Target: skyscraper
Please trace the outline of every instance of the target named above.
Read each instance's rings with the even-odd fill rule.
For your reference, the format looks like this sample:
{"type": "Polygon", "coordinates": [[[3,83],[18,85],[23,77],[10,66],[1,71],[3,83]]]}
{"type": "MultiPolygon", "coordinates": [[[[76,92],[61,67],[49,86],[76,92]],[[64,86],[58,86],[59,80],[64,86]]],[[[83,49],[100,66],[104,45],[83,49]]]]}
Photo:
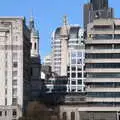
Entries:
{"type": "Polygon", "coordinates": [[[95,19],[106,18],[113,18],[114,16],[113,12],[113,8],[109,8],[108,1],[109,0],[91,0],[90,3],[85,4],[84,7],[84,21],[83,19],[84,23],[84,29],[87,30],[87,24],[94,21],[95,19]]]}
{"type": "Polygon", "coordinates": [[[108,8],[108,0],[90,0],[90,4],[92,4],[93,8],[93,10],[97,10],[106,9],[108,8]]]}

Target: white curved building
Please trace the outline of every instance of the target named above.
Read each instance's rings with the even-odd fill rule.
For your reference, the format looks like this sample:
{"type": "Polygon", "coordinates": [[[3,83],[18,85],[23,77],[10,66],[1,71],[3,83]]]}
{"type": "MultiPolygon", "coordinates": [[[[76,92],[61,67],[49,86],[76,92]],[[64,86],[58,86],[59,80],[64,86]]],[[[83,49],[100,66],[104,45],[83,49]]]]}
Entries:
{"type": "Polygon", "coordinates": [[[82,28],[81,29],[79,25],[69,25],[67,21],[66,17],[64,17],[64,21],[63,26],[56,28],[52,35],[52,71],[56,73],[60,76],[68,76],[69,81],[68,86],[68,91],[77,92],[80,87],[80,92],[82,89],[81,85],[78,89],[78,81],[82,80],[81,81],[80,85],[83,84],[83,79],[80,78],[84,78],[84,66],[84,62],[81,62],[77,63],[77,61],[84,61],[84,47],[83,42],[82,44],[84,37],[83,39],[83,34],[84,32],[82,28]],[[71,56],[74,54],[75,54],[75,56],[71,56]],[[77,55],[79,54],[83,56],[81,56],[77,55]],[[74,63],[71,62],[73,61],[74,63]],[[79,70],[77,69],[80,68],[79,70]],[[75,87],[70,87],[73,86],[75,87]]]}

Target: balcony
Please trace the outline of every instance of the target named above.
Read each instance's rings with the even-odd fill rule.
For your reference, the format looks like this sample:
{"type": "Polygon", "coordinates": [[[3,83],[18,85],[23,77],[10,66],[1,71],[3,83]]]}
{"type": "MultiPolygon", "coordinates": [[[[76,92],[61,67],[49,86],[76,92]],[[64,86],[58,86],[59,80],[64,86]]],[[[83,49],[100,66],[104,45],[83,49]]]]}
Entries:
{"type": "Polygon", "coordinates": [[[120,49],[91,49],[93,50],[89,49],[89,51],[87,48],[86,53],[120,53],[120,49]]]}
{"type": "Polygon", "coordinates": [[[101,58],[97,59],[98,58],[94,59],[95,58],[91,59],[87,59],[86,58],[85,63],[120,63],[120,58],[115,58],[111,59],[107,58],[109,59],[99,59],[101,58]]]}
{"type": "Polygon", "coordinates": [[[105,44],[112,44],[115,43],[113,44],[117,43],[116,44],[120,43],[120,39],[109,39],[105,40],[105,39],[100,40],[96,40],[90,39],[92,40],[85,40],[85,43],[88,44],[102,44],[100,43],[105,44]]]}
{"type": "Polygon", "coordinates": [[[120,88],[110,88],[112,87],[108,88],[95,88],[91,87],[93,88],[86,88],[86,91],[89,92],[120,92],[120,88]]]}
{"type": "Polygon", "coordinates": [[[120,98],[99,98],[87,97],[86,100],[88,102],[120,102],[120,98]]]}

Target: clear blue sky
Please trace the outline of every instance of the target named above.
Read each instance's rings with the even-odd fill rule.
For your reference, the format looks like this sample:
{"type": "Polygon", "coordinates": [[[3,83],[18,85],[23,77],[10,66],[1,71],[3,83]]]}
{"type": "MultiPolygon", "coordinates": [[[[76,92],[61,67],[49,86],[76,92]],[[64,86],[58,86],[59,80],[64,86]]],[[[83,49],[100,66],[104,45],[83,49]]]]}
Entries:
{"type": "MultiPolygon", "coordinates": [[[[40,53],[43,60],[43,57],[51,52],[51,34],[54,29],[62,24],[62,17],[65,15],[67,15],[69,19],[69,23],[74,24],[80,24],[81,27],[83,23],[83,4],[88,2],[90,0],[1,0],[0,11],[0,16],[25,16],[27,19],[28,20],[31,14],[31,11],[33,11],[33,15],[35,18],[37,27],[40,33],[40,53]]],[[[115,9],[115,17],[120,17],[120,0],[109,0],[109,5],[115,9]]]]}

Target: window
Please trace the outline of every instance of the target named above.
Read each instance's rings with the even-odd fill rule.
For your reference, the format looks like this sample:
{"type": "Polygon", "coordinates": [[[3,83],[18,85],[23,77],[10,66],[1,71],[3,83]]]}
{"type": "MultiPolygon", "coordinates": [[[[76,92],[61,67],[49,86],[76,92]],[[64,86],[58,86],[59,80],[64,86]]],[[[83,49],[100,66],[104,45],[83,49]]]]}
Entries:
{"type": "Polygon", "coordinates": [[[77,70],[80,71],[83,69],[80,67],[78,67],[77,70]]]}
{"type": "Polygon", "coordinates": [[[7,105],[7,98],[5,98],[5,105],[7,105]]]}
{"type": "Polygon", "coordinates": [[[15,85],[17,85],[17,80],[15,78],[12,82],[13,87],[15,85]]]}
{"type": "Polygon", "coordinates": [[[13,62],[13,67],[15,67],[15,69],[18,65],[18,63],[17,62],[13,62]]]}
{"type": "Polygon", "coordinates": [[[14,116],[18,115],[17,114],[17,112],[14,108],[12,114],[14,116]]]}
{"type": "Polygon", "coordinates": [[[66,112],[63,112],[63,120],[67,120],[67,117],[66,112]]]}
{"type": "Polygon", "coordinates": [[[75,120],[75,112],[71,112],[71,120],[75,120]]]}
{"type": "Polygon", "coordinates": [[[82,76],[82,74],[80,73],[78,73],[78,78],[81,78],[82,76]]]}
{"type": "Polygon", "coordinates": [[[72,85],[76,85],[76,81],[72,81],[72,85]]]}
{"type": "Polygon", "coordinates": [[[7,88],[5,88],[5,93],[7,96],[7,88]]]}
{"type": "Polygon", "coordinates": [[[13,71],[12,73],[14,78],[15,77],[17,76],[17,71],[13,71]]]}
{"type": "Polygon", "coordinates": [[[74,57],[76,57],[76,53],[74,51],[71,56],[74,57]]]}
{"type": "Polygon", "coordinates": [[[12,91],[13,96],[17,96],[17,88],[13,88],[12,91]]]}
{"type": "Polygon", "coordinates": [[[96,34],[95,36],[94,34],[94,39],[99,40],[101,40],[104,39],[102,40],[107,39],[112,39],[112,34],[96,34]]]}
{"type": "Polygon", "coordinates": [[[7,77],[5,80],[5,84],[7,87],[7,77]]]}
{"type": "Polygon", "coordinates": [[[12,103],[13,105],[17,105],[17,98],[12,98],[12,103]]]}
{"type": "Polygon", "coordinates": [[[120,54],[118,53],[106,53],[92,54],[88,54],[90,53],[86,54],[86,58],[90,58],[88,59],[94,58],[99,59],[99,58],[103,59],[108,58],[108,59],[113,58],[111,59],[116,58],[120,58],[120,54]]]}
{"type": "Polygon", "coordinates": [[[34,45],[34,49],[36,50],[36,42],[34,45]]]}
{"type": "Polygon", "coordinates": [[[78,80],[78,84],[82,84],[82,80],[78,80]]]}
{"type": "Polygon", "coordinates": [[[76,73],[72,73],[72,78],[75,78],[76,77],[76,73]]]}
{"type": "Polygon", "coordinates": [[[76,59],[72,59],[72,64],[76,64],[76,59]]]}
{"type": "Polygon", "coordinates": [[[2,111],[0,111],[0,116],[2,116],[2,111]]]}
{"type": "Polygon", "coordinates": [[[82,57],[82,52],[78,52],[78,56],[77,54],[78,57],[82,57]]]}
{"type": "Polygon", "coordinates": [[[72,71],[75,71],[76,69],[76,67],[72,67],[72,71]]]}
{"type": "Polygon", "coordinates": [[[86,64],[86,68],[120,68],[120,63],[95,63],[93,64],[86,64]]]}
{"type": "Polygon", "coordinates": [[[67,77],[70,77],[70,73],[67,73],[67,77]]]}
{"type": "Polygon", "coordinates": [[[82,59],[77,59],[77,64],[82,64],[82,59]]]}
{"type": "Polygon", "coordinates": [[[13,55],[13,60],[17,60],[17,53],[14,52],[13,55]]]}
{"type": "Polygon", "coordinates": [[[5,116],[7,116],[7,111],[5,111],[5,116]]]}

